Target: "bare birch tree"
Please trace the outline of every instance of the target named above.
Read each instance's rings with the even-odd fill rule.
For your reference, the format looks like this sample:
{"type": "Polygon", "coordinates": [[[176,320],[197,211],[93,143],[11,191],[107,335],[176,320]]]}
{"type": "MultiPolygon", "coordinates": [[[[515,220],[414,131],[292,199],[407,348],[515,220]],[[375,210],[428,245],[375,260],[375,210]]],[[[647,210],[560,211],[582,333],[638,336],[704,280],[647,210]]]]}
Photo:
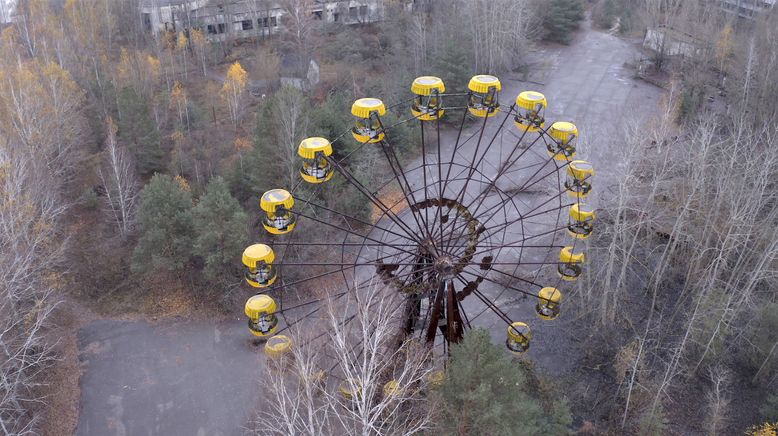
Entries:
{"type": "Polygon", "coordinates": [[[529,33],[532,17],[528,1],[522,0],[500,0],[494,1],[486,0],[464,1],[466,16],[471,17],[467,21],[471,26],[471,31],[473,50],[475,57],[474,71],[485,72],[496,72],[513,70],[517,63],[519,55],[525,51],[530,40],[529,33]]]}
{"type": "Polygon", "coordinates": [[[74,161],[78,158],[78,146],[84,135],[84,120],[81,113],[84,96],[83,92],[71,78],[69,73],[53,63],[43,64],[36,61],[31,61],[27,63],[7,66],[5,80],[0,82],[0,132],[28,148],[37,158],[33,163],[42,165],[41,171],[50,172],[65,180],[72,174],[74,161]]]}
{"type": "Polygon", "coordinates": [[[110,116],[106,121],[106,127],[107,133],[104,165],[98,169],[98,174],[105,189],[105,210],[106,214],[116,227],[118,233],[123,239],[132,232],[135,222],[135,217],[139,187],[134,169],[135,168],[130,155],[125,148],[117,144],[116,137],[117,128],[110,116]]]}
{"type": "Polygon", "coordinates": [[[297,154],[298,145],[303,138],[308,126],[308,117],[306,111],[308,100],[298,89],[291,87],[283,87],[273,97],[272,121],[276,131],[276,135],[279,142],[276,147],[277,157],[281,162],[288,177],[286,186],[294,186],[299,177],[299,158],[297,154]]]}
{"type": "Polygon", "coordinates": [[[435,32],[430,32],[431,41],[425,41],[423,27],[427,24],[419,22],[413,30],[415,43],[420,45],[414,48],[415,59],[426,55],[416,50],[426,50],[426,44],[436,47],[448,43],[450,38],[459,39],[458,43],[469,45],[468,51],[472,62],[471,69],[480,73],[498,73],[512,70],[518,65],[521,56],[531,42],[531,36],[533,28],[533,12],[529,0],[455,0],[457,1],[439,3],[434,5],[435,32]],[[447,36],[436,40],[438,34],[447,36]],[[423,31],[418,36],[422,39],[416,38],[418,32],[423,31]]]}
{"type": "Polygon", "coordinates": [[[0,432],[11,435],[32,433],[37,423],[37,416],[31,413],[32,405],[40,403],[40,375],[53,361],[50,342],[46,337],[51,312],[58,305],[54,294],[61,278],[58,272],[59,262],[64,256],[64,244],[58,236],[57,222],[67,207],[57,197],[59,179],[43,172],[32,162],[34,158],[25,147],[7,141],[0,143],[0,432]]]}
{"type": "Polygon", "coordinates": [[[283,23],[286,29],[285,35],[297,56],[297,67],[300,73],[304,73],[313,52],[316,46],[316,39],[314,33],[319,24],[312,14],[311,10],[315,2],[312,0],[283,0],[280,7],[285,11],[283,23]]]}
{"type": "Polygon", "coordinates": [[[727,369],[720,365],[712,366],[708,371],[708,375],[711,385],[706,394],[706,399],[708,403],[708,434],[712,436],[726,433],[726,422],[728,418],[728,413],[731,400],[731,394],[729,384],[731,381],[731,374],[727,369]]]}
{"type": "Polygon", "coordinates": [[[400,299],[396,292],[371,282],[337,301],[330,299],[326,316],[316,325],[327,329],[329,336],[320,346],[303,336],[297,336],[291,374],[283,375],[271,372],[269,380],[263,384],[268,391],[268,410],[262,411],[256,423],[256,434],[306,434],[311,435],[332,434],[367,435],[397,434],[402,435],[417,434],[430,429],[432,407],[423,394],[422,386],[431,370],[429,351],[414,342],[403,342],[399,336],[402,330],[399,320],[400,299]],[[348,399],[336,391],[340,386],[355,394],[348,399]],[[322,368],[326,369],[328,382],[322,382],[322,368]],[[385,389],[386,383],[393,380],[392,389],[385,389]]]}
{"type": "Polygon", "coordinates": [[[235,61],[229,68],[224,81],[221,91],[221,96],[227,105],[232,122],[237,125],[241,112],[243,99],[248,82],[248,75],[239,62],[235,61]]]}
{"type": "MultiPolygon", "coordinates": [[[[765,301],[773,301],[778,271],[778,232],[774,224],[778,218],[778,194],[772,189],[778,173],[778,158],[761,144],[772,143],[778,134],[772,125],[755,129],[738,114],[724,123],[708,115],[681,129],[673,127],[677,111],[669,103],[661,117],[640,129],[629,130],[625,138],[627,154],[625,170],[610,197],[601,198],[603,224],[590,249],[592,262],[591,288],[582,292],[585,307],[600,314],[597,321],[606,327],[624,319],[635,331],[628,359],[620,365],[626,369],[620,381],[623,403],[622,428],[636,424],[638,416],[648,426],[659,424],[675,391],[703,369],[734,354],[747,352],[753,347],[748,339],[749,325],[761,312],[765,301]]],[[[720,382],[707,406],[714,407],[717,421],[710,433],[726,433],[723,404],[727,398],[720,382]]]]}

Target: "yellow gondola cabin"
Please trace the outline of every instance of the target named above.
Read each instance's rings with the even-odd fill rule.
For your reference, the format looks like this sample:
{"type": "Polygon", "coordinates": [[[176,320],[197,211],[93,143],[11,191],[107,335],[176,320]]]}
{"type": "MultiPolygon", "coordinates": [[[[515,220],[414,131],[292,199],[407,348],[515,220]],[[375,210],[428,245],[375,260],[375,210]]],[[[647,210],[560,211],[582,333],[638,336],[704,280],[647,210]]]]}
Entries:
{"type": "Polygon", "coordinates": [[[276,270],[273,264],[275,258],[273,250],[268,246],[264,244],[253,244],[245,249],[242,256],[242,262],[249,269],[245,274],[245,279],[252,287],[263,288],[272,285],[276,278],[276,270]]]}
{"type": "Polygon", "coordinates": [[[333,152],[332,144],[326,139],[319,137],[311,137],[303,140],[299,145],[298,150],[298,154],[303,160],[303,164],[300,170],[301,177],[308,183],[318,184],[330,180],[333,174],[333,169],[326,157],[331,156],[333,152]]]}
{"type": "Polygon", "coordinates": [[[411,108],[413,116],[423,121],[437,120],[445,114],[442,108],[442,100],[441,96],[445,91],[445,86],[443,82],[440,78],[432,76],[423,76],[415,79],[412,84],[411,89],[412,93],[416,95],[411,108]]]}
{"type": "Polygon", "coordinates": [[[549,155],[558,161],[566,161],[572,159],[575,155],[576,149],[574,141],[578,137],[579,133],[577,128],[573,123],[567,122],[554,122],[548,130],[548,134],[553,140],[548,143],[547,147],[549,155]]]}
{"type": "Polygon", "coordinates": [[[522,131],[536,132],[543,128],[545,124],[544,114],[547,103],[545,96],[541,93],[533,91],[524,91],[519,94],[516,100],[517,113],[514,118],[515,125],[522,131]]]}
{"type": "Polygon", "coordinates": [[[506,346],[511,352],[518,355],[523,353],[529,349],[532,336],[531,330],[527,324],[522,322],[513,322],[507,329],[507,335],[506,346]]]}
{"type": "Polygon", "coordinates": [[[359,143],[377,143],[383,140],[385,136],[384,129],[380,117],[386,114],[386,109],[384,104],[380,99],[372,98],[363,98],[355,101],[352,106],[351,113],[356,119],[354,127],[352,129],[352,135],[359,143]]]}
{"type": "Polygon", "coordinates": [[[294,228],[296,223],[296,219],[291,210],[294,204],[294,199],[288,191],[281,189],[274,189],[264,193],[261,198],[260,203],[260,208],[266,213],[262,223],[264,228],[271,234],[285,234],[291,232],[294,228]]]}
{"type": "Polygon", "coordinates": [[[265,337],[274,333],[278,325],[278,320],[275,314],[277,307],[276,302],[270,296],[263,294],[259,294],[253,296],[248,299],[245,305],[245,313],[248,318],[248,327],[252,334],[259,337],[265,337]]]}
{"type": "Polygon", "coordinates": [[[468,85],[469,92],[468,103],[468,111],[473,115],[480,118],[489,117],[496,115],[499,108],[499,93],[501,90],[501,83],[497,77],[489,75],[477,75],[472,77],[468,85]]]}

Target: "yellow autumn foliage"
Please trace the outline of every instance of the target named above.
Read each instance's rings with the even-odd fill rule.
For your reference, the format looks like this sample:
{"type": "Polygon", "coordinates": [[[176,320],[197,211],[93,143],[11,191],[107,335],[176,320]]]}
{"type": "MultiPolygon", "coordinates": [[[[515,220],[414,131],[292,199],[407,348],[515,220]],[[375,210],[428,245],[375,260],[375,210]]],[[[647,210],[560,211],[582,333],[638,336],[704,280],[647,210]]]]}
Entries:
{"type": "Polygon", "coordinates": [[[175,175],[174,179],[178,184],[181,190],[184,191],[190,192],[191,188],[188,182],[184,177],[180,175],[175,175]]]}
{"type": "Polygon", "coordinates": [[[720,33],[715,45],[715,56],[718,61],[723,64],[728,58],[732,56],[734,49],[734,32],[732,27],[730,24],[726,24],[720,33]]]}
{"type": "Polygon", "coordinates": [[[251,142],[248,138],[240,137],[239,137],[234,140],[234,146],[237,151],[239,151],[246,150],[251,148],[251,142]]]}
{"type": "Polygon", "coordinates": [[[197,29],[191,29],[190,32],[190,36],[192,43],[196,46],[200,47],[204,45],[207,41],[204,34],[201,30],[197,29]]]}
{"type": "Polygon", "coordinates": [[[171,140],[177,145],[179,145],[183,143],[185,139],[185,136],[183,132],[179,130],[175,130],[170,136],[171,140]]]}
{"type": "Polygon", "coordinates": [[[175,81],[170,96],[170,107],[175,107],[173,106],[179,107],[182,105],[186,105],[187,97],[186,91],[181,82],[175,81]]]}
{"type": "Polygon", "coordinates": [[[159,59],[151,55],[147,55],[146,60],[149,72],[155,82],[160,76],[161,67],[159,59]]]}
{"type": "Polygon", "coordinates": [[[128,50],[124,47],[122,47],[120,53],[120,59],[118,64],[116,68],[116,72],[118,79],[122,82],[126,82],[130,81],[132,76],[133,71],[132,62],[128,50]]]}
{"type": "Polygon", "coordinates": [[[749,428],[746,432],[746,436],[778,436],[778,423],[769,423],[767,422],[762,424],[753,426],[749,428]]]}
{"type": "Polygon", "coordinates": [[[54,164],[56,160],[65,158],[68,150],[78,145],[84,133],[84,122],[81,112],[85,97],[85,93],[71,77],[69,72],[53,62],[30,61],[25,63],[10,65],[0,71],[0,75],[3,79],[0,83],[0,135],[12,138],[25,147],[43,162],[54,164]]]}
{"type": "Polygon", "coordinates": [[[242,92],[245,88],[248,80],[248,75],[239,62],[235,61],[228,70],[222,90],[225,93],[233,94],[242,92]]]}
{"type": "Polygon", "coordinates": [[[177,35],[176,45],[176,49],[180,51],[186,49],[188,44],[188,39],[184,33],[180,31],[177,35]]]}
{"type": "Polygon", "coordinates": [[[248,75],[239,62],[235,61],[230,67],[225,78],[221,91],[221,98],[227,103],[231,118],[234,123],[237,123],[240,106],[240,100],[248,82],[248,75]]]}

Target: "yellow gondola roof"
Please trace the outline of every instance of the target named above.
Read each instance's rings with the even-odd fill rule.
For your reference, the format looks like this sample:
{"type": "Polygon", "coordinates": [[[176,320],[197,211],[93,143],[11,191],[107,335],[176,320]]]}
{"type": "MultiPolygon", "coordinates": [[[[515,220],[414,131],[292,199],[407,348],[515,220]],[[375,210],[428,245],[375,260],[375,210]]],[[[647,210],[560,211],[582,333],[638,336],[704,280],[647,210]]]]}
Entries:
{"type": "Polygon", "coordinates": [[[294,204],[294,199],[290,193],[283,189],[273,189],[265,192],[260,199],[260,208],[267,212],[274,212],[278,206],[283,206],[287,209],[291,209],[294,204]]]}
{"type": "Polygon", "coordinates": [[[298,151],[298,155],[306,159],[314,159],[317,152],[321,152],[326,156],[330,156],[333,151],[331,143],[327,139],[320,137],[310,137],[305,139],[299,144],[298,151]]]}
{"type": "Polygon", "coordinates": [[[579,180],[582,180],[586,178],[594,175],[594,169],[592,164],[586,161],[582,160],[575,160],[570,162],[567,169],[567,173],[571,176],[579,180]]]}
{"type": "Polygon", "coordinates": [[[578,137],[578,130],[574,123],[569,122],[557,121],[552,124],[548,131],[549,135],[553,138],[560,141],[564,144],[566,144],[571,140],[573,136],[578,137]]]}
{"type": "Polygon", "coordinates": [[[416,78],[413,82],[411,88],[412,93],[417,95],[428,96],[432,93],[433,90],[438,90],[439,93],[445,93],[445,86],[441,78],[433,76],[422,76],[416,78]]]}
{"type": "Polygon", "coordinates": [[[497,92],[501,90],[501,84],[498,78],[494,76],[490,75],[477,75],[472,77],[468,85],[468,89],[474,92],[481,93],[485,94],[489,92],[490,88],[496,88],[497,92]]]}
{"type": "Polygon", "coordinates": [[[530,328],[526,323],[522,322],[514,322],[509,326],[507,328],[507,333],[510,338],[516,341],[522,342],[522,341],[531,339],[532,334],[530,328]]]}
{"type": "Polygon", "coordinates": [[[543,304],[550,303],[559,303],[562,298],[562,293],[557,288],[551,287],[543,287],[538,293],[538,297],[545,303],[543,304]]]}
{"type": "Polygon", "coordinates": [[[291,338],[285,335],[276,335],[268,339],[264,347],[265,352],[268,356],[272,358],[276,358],[281,356],[291,351],[292,343],[291,338]]]}
{"type": "Polygon", "coordinates": [[[245,305],[245,314],[252,319],[257,319],[263,314],[271,314],[275,312],[277,308],[276,302],[269,296],[265,294],[259,294],[253,296],[248,299],[245,305]]]}
{"type": "Polygon", "coordinates": [[[569,216],[576,221],[585,221],[595,217],[595,211],[582,203],[577,203],[572,205],[569,212],[569,216]]]}
{"type": "Polygon", "coordinates": [[[242,258],[243,264],[250,268],[254,268],[260,262],[264,262],[269,264],[274,261],[274,252],[270,247],[264,244],[254,244],[249,246],[244,250],[242,258]]]}
{"type": "Polygon", "coordinates": [[[573,246],[566,246],[561,249],[560,254],[560,262],[565,263],[573,264],[582,263],[585,261],[585,256],[583,252],[579,253],[574,253],[573,250],[574,250],[573,246]]]}
{"type": "Polygon", "coordinates": [[[355,116],[361,118],[369,118],[372,112],[377,112],[379,116],[385,115],[386,111],[385,105],[380,99],[374,98],[362,98],[355,101],[352,106],[351,113],[355,116]]]}
{"type": "Polygon", "coordinates": [[[517,97],[516,102],[517,106],[524,109],[528,109],[532,110],[536,109],[537,105],[540,104],[543,108],[547,107],[547,101],[544,94],[534,91],[525,91],[520,93],[517,97]]]}

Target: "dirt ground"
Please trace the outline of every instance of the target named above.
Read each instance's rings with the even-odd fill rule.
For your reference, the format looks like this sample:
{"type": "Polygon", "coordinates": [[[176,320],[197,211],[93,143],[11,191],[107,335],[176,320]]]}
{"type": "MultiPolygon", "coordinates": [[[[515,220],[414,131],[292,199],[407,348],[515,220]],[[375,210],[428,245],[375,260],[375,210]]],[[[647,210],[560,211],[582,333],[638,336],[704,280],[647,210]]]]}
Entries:
{"type": "Polygon", "coordinates": [[[58,337],[55,352],[61,360],[48,371],[43,381],[46,396],[45,401],[46,406],[43,411],[41,432],[42,436],[54,436],[73,433],[78,422],[80,390],[79,380],[82,372],[78,360],[78,346],[75,333],[84,325],[96,319],[95,315],[88,309],[73,301],[63,301],[55,312],[55,316],[52,322],[59,327],[55,333],[58,337]]]}

